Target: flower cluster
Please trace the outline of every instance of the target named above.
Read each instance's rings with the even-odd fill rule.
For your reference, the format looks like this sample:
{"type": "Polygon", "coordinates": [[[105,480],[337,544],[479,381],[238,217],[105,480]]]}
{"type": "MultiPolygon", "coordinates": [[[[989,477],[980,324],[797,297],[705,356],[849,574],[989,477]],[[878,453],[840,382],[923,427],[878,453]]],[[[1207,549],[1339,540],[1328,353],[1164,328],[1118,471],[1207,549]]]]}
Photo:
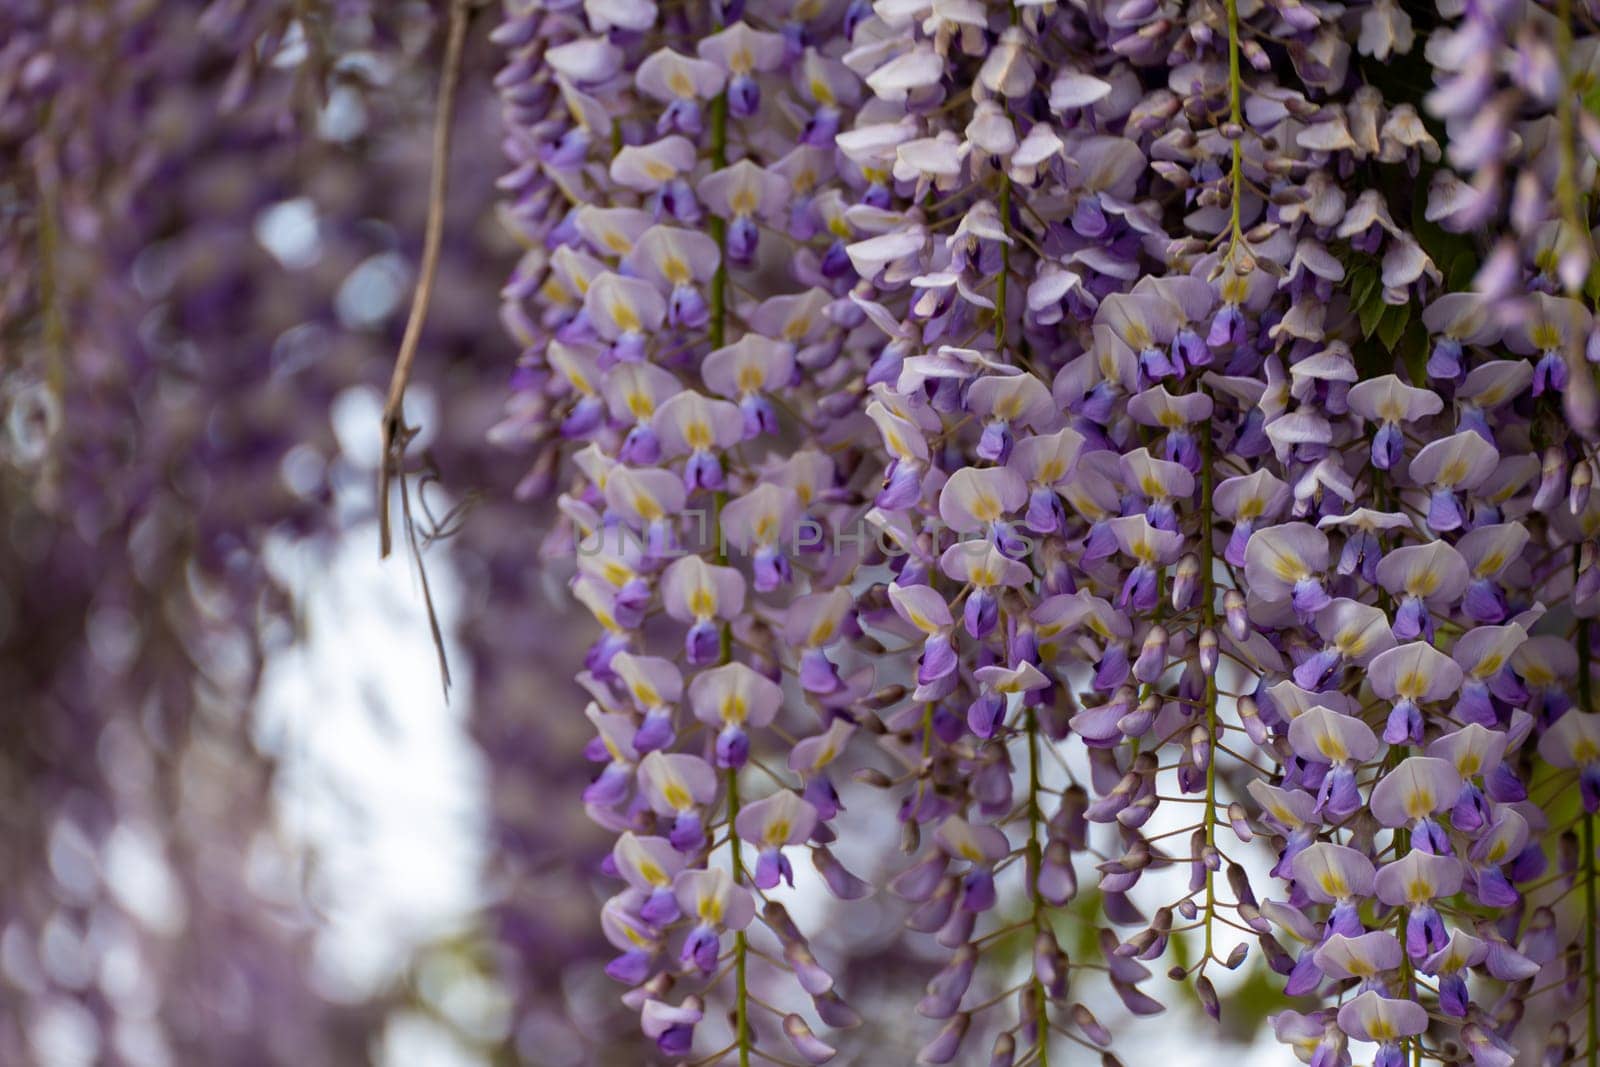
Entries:
{"type": "Polygon", "coordinates": [[[1560,1063],[1596,1050],[1595,822],[1600,769],[1587,620],[1598,610],[1594,301],[1595,10],[1576,5],[1449,4],[1423,15],[1387,0],[1339,5],[1014,2],[717,3],[689,8],[640,0],[508,5],[501,27],[510,219],[530,249],[504,291],[504,321],[523,350],[502,432],[539,444],[538,487],[558,485],[575,594],[602,627],[582,666],[598,768],[584,803],[617,837],[603,922],[619,954],[610,969],[665,1055],[690,1061],[828,1060],[854,1016],[776,892],[804,853],[840,900],[885,887],[948,955],[917,1008],[934,1026],[918,1062],[1048,1063],[1055,1044],[1108,1045],[1085,986],[1108,984],[1133,1016],[1161,1012],[1146,965],[1195,942],[1169,973],[1220,1014],[1213,976],[1257,956],[1315,1008],[1277,1015],[1278,1036],[1318,1067],[1350,1064],[1355,1043],[1376,1044],[1376,1062],[1560,1063]],[[904,868],[864,879],[844,869],[838,766],[895,801],[904,868]],[[1066,916],[1106,923],[1098,959],[1068,958],[1057,932],[1066,916]],[[1021,975],[984,961],[1020,938],[1029,945],[1021,975]]]}
{"type": "MultiPolygon", "coordinates": [[[[252,710],[264,663],[289,642],[294,609],[266,554],[274,538],[334,539],[353,517],[331,503],[331,485],[367,487],[373,479],[340,455],[330,408],[347,386],[380,383],[394,359],[393,319],[349,321],[350,294],[375,288],[363,262],[398,258],[386,245],[419,228],[426,173],[428,12],[412,4],[401,19],[365,3],[186,1],[95,6],[23,0],[0,7],[0,551],[0,688],[5,726],[0,761],[0,1061],[9,1064],[364,1063],[381,1035],[395,998],[328,997],[328,969],[313,977],[310,943],[327,925],[318,883],[295,884],[307,858],[277,824],[281,779],[252,710]],[[288,228],[298,250],[272,231],[285,203],[315,206],[315,222],[288,228]]],[[[455,330],[436,314],[429,349],[469,372],[475,350],[479,396],[499,403],[498,358],[481,343],[503,269],[494,233],[461,227],[448,261],[455,286],[478,295],[455,330]]],[[[444,462],[488,455],[480,418],[462,417],[432,444],[444,462]]],[[[501,742],[508,705],[483,670],[474,713],[501,742]]],[[[542,942],[572,960],[595,954],[600,937],[575,930],[542,942]]],[[[478,137],[457,142],[494,153],[494,101],[482,91],[478,137]]],[[[473,219],[494,195],[486,185],[455,211],[473,219]]],[[[480,521],[468,551],[486,556],[495,529],[480,521]]],[[[544,872],[575,898],[579,879],[544,872]]],[[[569,833],[549,850],[571,851],[585,836],[569,833]]],[[[466,634],[469,655],[496,646],[466,634]]]]}

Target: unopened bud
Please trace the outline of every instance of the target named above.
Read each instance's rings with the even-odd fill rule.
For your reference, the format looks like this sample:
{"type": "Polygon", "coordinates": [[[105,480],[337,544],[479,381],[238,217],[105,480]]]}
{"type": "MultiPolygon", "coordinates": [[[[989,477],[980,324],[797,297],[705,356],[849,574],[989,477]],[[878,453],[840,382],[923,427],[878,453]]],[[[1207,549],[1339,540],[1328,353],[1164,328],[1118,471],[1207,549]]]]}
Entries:
{"type": "Polygon", "coordinates": [[[1183,612],[1192,604],[1198,587],[1200,575],[1200,562],[1194,553],[1186,553],[1177,561],[1172,587],[1171,600],[1174,611],[1183,612]]]}
{"type": "Polygon", "coordinates": [[[918,1064],[942,1064],[952,1062],[958,1054],[963,1040],[970,1026],[971,1018],[969,1014],[963,1013],[952,1017],[935,1037],[920,1052],[917,1058],[918,1064]]]}
{"type": "Polygon", "coordinates": [[[1190,729],[1189,746],[1189,757],[1198,771],[1205,771],[1209,766],[1211,758],[1211,736],[1206,726],[1202,724],[1197,724],[1190,729]]]}
{"type": "Polygon", "coordinates": [[[1235,835],[1241,843],[1247,843],[1253,839],[1253,832],[1249,824],[1247,814],[1242,804],[1233,801],[1227,808],[1227,819],[1235,835]]]}
{"type": "Polygon", "coordinates": [[[1543,511],[1553,507],[1560,496],[1566,479],[1567,464],[1565,448],[1552,446],[1544,451],[1541,468],[1541,477],[1538,488],[1532,502],[1535,511],[1543,511]]]}
{"type": "Polygon", "coordinates": [[[1243,729],[1253,744],[1260,746],[1267,742],[1269,735],[1267,727],[1260,717],[1258,704],[1255,698],[1247,694],[1239,698],[1236,705],[1243,729]]]}
{"type": "Polygon", "coordinates": [[[1071,1006],[1069,1013],[1072,1021],[1085,1035],[1093,1043],[1100,1046],[1110,1045],[1111,1035],[1108,1029],[1100,1023],[1088,1007],[1079,1003],[1071,1006]]]}
{"type": "Polygon", "coordinates": [[[1209,678],[1215,675],[1219,659],[1219,644],[1218,637],[1214,629],[1206,628],[1201,632],[1198,644],[1198,658],[1201,671],[1209,678]]]}
{"type": "Polygon", "coordinates": [[[1196,993],[1205,1012],[1215,1021],[1220,1021],[1220,1001],[1212,984],[1206,976],[1202,975],[1196,979],[1195,987],[1196,993]]]}
{"type": "Polygon", "coordinates": [[[1132,668],[1133,675],[1141,682],[1149,684],[1158,680],[1166,668],[1169,642],[1169,634],[1164,626],[1157,624],[1152,626],[1144,638],[1140,653],[1132,668]]]}
{"type": "Polygon", "coordinates": [[[1137,737],[1147,732],[1153,724],[1160,709],[1160,699],[1152,694],[1139,703],[1135,709],[1117,720],[1118,729],[1126,736],[1137,737]]]}
{"type": "Polygon", "coordinates": [[[1245,597],[1237,590],[1229,589],[1224,594],[1223,601],[1226,625],[1231,636],[1237,641],[1244,641],[1249,637],[1250,625],[1247,614],[1245,597]]]}
{"type": "Polygon", "coordinates": [[[1591,464],[1580,460],[1571,470],[1568,497],[1568,504],[1570,512],[1575,515],[1580,514],[1586,509],[1593,478],[1591,464]]]}
{"type": "Polygon", "coordinates": [[[782,1027],[792,1046],[808,1064],[825,1064],[836,1055],[836,1049],[817,1038],[801,1015],[790,1013],[783,1018],[782,1027]]]}
{"type": "Polygon", "coordinates": [[[875,693],[862,704],[873,711],[882,710],[897,705],[904,699],[908,689],[903,685],[891,685],[880,690],[875,693]]]}

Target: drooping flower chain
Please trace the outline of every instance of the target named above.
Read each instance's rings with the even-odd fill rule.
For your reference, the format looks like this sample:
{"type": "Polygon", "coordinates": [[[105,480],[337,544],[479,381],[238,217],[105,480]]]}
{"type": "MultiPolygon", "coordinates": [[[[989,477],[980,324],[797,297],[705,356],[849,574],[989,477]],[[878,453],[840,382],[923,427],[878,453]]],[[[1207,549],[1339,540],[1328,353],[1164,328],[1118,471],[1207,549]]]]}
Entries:
{"type": "Polygon", "coordinates": [[[1277,1033],[1312,1064],[1346,1064],[1361,1041],[1384,1063],[1593,1056],[1593,818],[1600,772],[1584,619],[1594,610],[1593,398],[1589,212],[1596,120],[1573,102],[1594,62],[1593,11],[1468,6],[1425,26],[1387,0],[1330,13],[1300,5],[890,3],[669,6],[597,2],[507,8],[508,215],[531,249],[506,291],[506,322],[524,349],[504,433],[544,442],[530,487],[560,474],[577,595],[604,629],[584,665],[599,766],[586,806],[619,835],[604,925],[620,953],[611,968],[665,1054],[690,1061],[827,1060],[855,1015],[774,892],[808,850],[825,885],[846,902],[879,885],[909,902],[908,923],[949,951],[917,1009],[935,1023],[920,1062],[1048,1063],[1054,1048],[1110,1042],[1083,984],[1107,982],[1134,1016],[1163,1010],[1142,984],[1176,938],[1203,948],[1174,972],[1218,1015],[1213,975],[1259,951],[1293,996],[1321,995],[1325,1008],[1277,1015],[1277,1033]],[[839,767],[894,797],[910,865],[861,880],[836,859],[839,767]],[[1056,923],[1091,904],[1111,927],[1095,960],[1068,959],[1056,923]],[[1032,946],[1021,978],[982,963],[1018,937],[1032,946]],[[1251,877],[1264,838],[1272,875],[1251,877]]]}

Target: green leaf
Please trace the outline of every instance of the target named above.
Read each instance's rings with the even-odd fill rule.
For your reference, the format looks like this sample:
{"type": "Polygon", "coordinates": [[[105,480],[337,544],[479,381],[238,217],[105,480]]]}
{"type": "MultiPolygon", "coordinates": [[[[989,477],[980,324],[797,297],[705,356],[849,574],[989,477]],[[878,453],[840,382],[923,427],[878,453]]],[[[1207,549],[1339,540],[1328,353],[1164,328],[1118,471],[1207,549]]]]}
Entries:
{"type": "Polygon", "coordinates": [[[1380,377],[1393,371],[1393,357],[1375,341],[1370,339],[1363,339],[1352,345],[1352,351],[1360,377],[1364,380],[1380,377]]]}
{"type": "Polygon", "coordinates": [[[1398,343],[1410,319],[1410,305],[1390,305],[1384,312],[1377,331],[1379,339],[1390,352],[1394,353],[1398,343]]]}
{"type": "Polygon", "coordinates": [[[1584,294],[1591,303],[1600,303],[1600,263],[1596,263],[1589,272],[1584,288],[1584,294]]]}
{"type": "Polygon", "coordinates": [[[1370,300],[1357,308],[1357,312],[1364,338],[1371,338],[1377,329],[1387,310],[1387,306],[1379,300],[1370,300]]]}
{"type": "Polygon", "coordinates": [[[1430,348],[1428,331],[1420,319],[1413,318],[1408,324],[1395,351],[1396,361],[1405,367],[1413,384],[1421,385],[1427,381],[1426,366],[1430,348]]]}
{"type": "Polygon", "coordinates": [[[1600,116],[1600,80],[1587,87],[1581,98],[1584,109],[1593,115],[1600,116]]]}
{"type": "Polygon", "coordinates": [[[1465,291],[1469,289],[1476,274],[1479,258],[1474,251],[1460,250],[1447,267],[1440,267],[1444,274],[1446,287],[1450,291],[1465,291]]]}
{"type": "Polygon", "coordinates": [[[1369,263],[1365,262],[1352,268],[1347,276],[1351,305],[1358,310],[1367,304],[1378,282],[1378,271],[1369,263]]]}

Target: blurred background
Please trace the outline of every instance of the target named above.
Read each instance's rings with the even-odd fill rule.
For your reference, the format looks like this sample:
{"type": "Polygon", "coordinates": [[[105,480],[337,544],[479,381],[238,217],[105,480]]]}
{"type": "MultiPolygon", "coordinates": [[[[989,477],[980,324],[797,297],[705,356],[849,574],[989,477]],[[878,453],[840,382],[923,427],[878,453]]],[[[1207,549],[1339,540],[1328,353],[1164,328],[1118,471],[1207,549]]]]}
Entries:
{"type": "MultiPolygon", "coordinates": [[[[530,501],[542,471],[502,409],[516,353],[497,321],[498,292],[519,254],[497,221],[494,176],[501,170],[490,9],[474,18],[456,114],[444,256],[407,414],[420,431],[406,488],[416,539],[380,563],[375,508],[381,403],[417,276],[442,32],[441,7],[416,0],[128,0],[108,5],[7,0],[0,16],[0,1065],[628,1065],[654,1062],[601,968],[609,954],[597,925],[605,835],[586,821],[577,796],[589,776],[582,694],[570,680],[593,626],[568,604],[565,564],[540,559],[547,506],[530,501]],[[425,574],[453,682],[446,696],[424,591],[425,574]]],[[[804,879],[790,904],[837,963],[867,1024],[836,1062],[909,1063],[920,1040],[910,1012],[931,967],[889,900],[838,912],[804,879]]],[[[1221,1035],[1188,1004],[1123,1036],[1118,1047],[1130,1065],[1181,1051],[1189,1062],[1283,1063],[1284,1051],[1259,1036],[1266,978],[1240,973],[1221,1035]]],[[[863,869],[888,861],[862,846],[845,860],[863,869]]]]}

